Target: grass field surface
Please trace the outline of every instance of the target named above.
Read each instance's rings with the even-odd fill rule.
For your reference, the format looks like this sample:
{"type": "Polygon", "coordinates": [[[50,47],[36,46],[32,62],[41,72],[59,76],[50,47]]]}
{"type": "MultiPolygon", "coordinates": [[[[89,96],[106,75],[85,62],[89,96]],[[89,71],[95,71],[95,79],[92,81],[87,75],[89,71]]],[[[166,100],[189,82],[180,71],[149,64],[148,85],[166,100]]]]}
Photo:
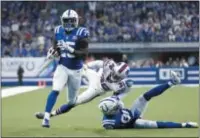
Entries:
{"type": "MultiPolygon", "coordinates": [[[[140,129],[118,130],[104,130],[101,126],[101,120],[102,116],[100,112],[97,107],[100,99],[109,95],[109,94],[99,97],[95,99],[91,102],[77,107],[73,109],[68,113],[51,119],[51,128],[47,129],[41,127],[41,120],[37,120],[34,116],[34,113],[38,111],[43,111],[44,109],[47,96],[51,89],[50,87],[30,92],[32,93],[26,93],[2,99],[2,136],[46,136],[96,136],[103,137],[101,136],[121,137],[123,136],[134,137],[198,137],[198,129],[140,129]]],[[[198,122],[198,87],[189,87],[177,86],[168,90],[162,95],[153,99],[150,102],[148,108],[145,113],[144,118],[152,120],[158,120],[171,121],[182,122],[193,121],[198,122]]],[[[129,108],[132,104],[135,98],[150,88],[134,88],[128,95],[124,100],[125,106],[129,108]]],[[[60,95],[57,101],[55,108],[59,107],[61,104],[66,103],[66,93],[64,90],[60,95]]]]}

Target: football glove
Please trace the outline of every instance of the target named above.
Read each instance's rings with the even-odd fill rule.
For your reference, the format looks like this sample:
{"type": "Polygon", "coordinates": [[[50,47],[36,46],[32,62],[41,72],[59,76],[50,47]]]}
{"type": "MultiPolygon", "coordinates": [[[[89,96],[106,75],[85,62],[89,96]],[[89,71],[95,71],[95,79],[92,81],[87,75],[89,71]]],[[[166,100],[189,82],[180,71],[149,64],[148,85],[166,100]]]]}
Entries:
{"type": "Polygon", "coordinates": [[[51,59],[56,58],[59,56],[59,52],[58,49],[56,49],[52,47],[48,50],[47,55],[47,59],[51,59]]]}

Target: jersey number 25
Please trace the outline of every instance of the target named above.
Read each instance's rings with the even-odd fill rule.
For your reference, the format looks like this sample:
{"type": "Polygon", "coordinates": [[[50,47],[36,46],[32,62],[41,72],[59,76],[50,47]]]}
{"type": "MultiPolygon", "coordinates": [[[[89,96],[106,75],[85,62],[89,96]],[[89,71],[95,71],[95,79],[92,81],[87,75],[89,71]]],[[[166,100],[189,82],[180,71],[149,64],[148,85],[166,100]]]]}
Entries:
{"type": "MultiPolygon", "coordinates": [[[[68,52],[62,52],[62,51],[66,49],[62,48],[61,47],[61,57],[75,58],[75,55],[68,52]]],[[[72,47],[73,47],[75,46],[75,42],[65,41],[67,42],[62,41],[58,41],[58,45],[62,45],[64,42],[67,46],[68,45],[72,47]]]]}

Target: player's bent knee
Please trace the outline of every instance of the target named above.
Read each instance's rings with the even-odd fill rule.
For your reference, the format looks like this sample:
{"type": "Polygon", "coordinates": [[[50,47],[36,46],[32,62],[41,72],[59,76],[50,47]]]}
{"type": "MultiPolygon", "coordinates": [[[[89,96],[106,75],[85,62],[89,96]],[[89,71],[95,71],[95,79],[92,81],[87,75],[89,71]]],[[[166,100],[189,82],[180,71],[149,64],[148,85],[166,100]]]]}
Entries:
{"type": "Polygon", "coordinates": [[[143,94],[138,97],[139,101],[142,101],[143,102],[147,100],[144,98],[143,94]]]}
{"type": "Polygon", "coordinates": [[[56,90],[60,92],[61,91],[62,91],[65,85],[65,84],[61,82],[63,81],[53,81],[53,90],[56,90]]]}
{"type": "Polygon", "coordinates": [[[88,102],[92,100],[96,97],[100,95],[95,91],[96,90],[92,88],[88,88],[87,90],[80,94],[77,98],[77,99],[76,103],[79,104],[83,104],[88,102]]]}
{"type": "Polygon", "coordinates": [[[57,85],[53,85],[53,90],[60,92],[62,91],[63,87],[64,86],[57,85]]]}

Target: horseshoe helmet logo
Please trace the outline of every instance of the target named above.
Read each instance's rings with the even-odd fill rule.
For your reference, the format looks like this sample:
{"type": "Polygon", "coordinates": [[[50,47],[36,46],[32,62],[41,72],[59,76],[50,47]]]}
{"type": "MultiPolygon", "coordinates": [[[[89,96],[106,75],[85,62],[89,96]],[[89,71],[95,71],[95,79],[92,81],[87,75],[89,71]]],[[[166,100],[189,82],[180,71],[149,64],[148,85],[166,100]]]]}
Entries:
{"type": "Polygon", "coordinates": [[[30,71],[34,70],[34,66],[35,67],[33,60],[32,62],[27,62],[26,67],[27,70],[30,71]]]}

